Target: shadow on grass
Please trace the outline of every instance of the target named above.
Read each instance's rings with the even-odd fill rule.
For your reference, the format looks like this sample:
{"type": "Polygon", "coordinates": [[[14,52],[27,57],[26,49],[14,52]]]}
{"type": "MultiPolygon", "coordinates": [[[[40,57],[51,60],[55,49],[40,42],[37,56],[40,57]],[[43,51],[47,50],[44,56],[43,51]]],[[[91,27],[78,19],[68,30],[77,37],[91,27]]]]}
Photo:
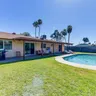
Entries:
{"type": "MultiPolygon", "coordinates": [[[[4,63],[4,61],[2,62],[1,60],[0,65],[9,64],[21,62],[34,60],[37,60],[49,58],[57,56],[63,55],[65,54],[56,54],[52,55],[47,55],[41,56],[29,57],[30,58],[27,57],[26,59],[26,56],[24,61],[22,57],[19,61],[18,59],[14,61],[11,61],[11,58],[10,61],[6,62],[6,59],[4,63]]],[[[14,57],[14,59],[15,59],[15,58],[14,57]]]]}

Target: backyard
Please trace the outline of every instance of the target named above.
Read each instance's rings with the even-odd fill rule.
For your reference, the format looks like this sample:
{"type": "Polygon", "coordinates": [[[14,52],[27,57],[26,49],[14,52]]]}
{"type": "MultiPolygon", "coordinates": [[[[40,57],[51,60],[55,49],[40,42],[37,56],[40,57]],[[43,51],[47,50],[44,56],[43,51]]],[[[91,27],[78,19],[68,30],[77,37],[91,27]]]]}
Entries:
{"type": "Polygon", "coordinates": [[[96,94],[96,71],[95,71],[84,69],[77,68],[70,66],[58,63],[59,62],[55,61],[54,57],[50,57],[48,58],[44,58],[35,60],[23,61],[14,63],[2,64],[0,66],[0,96],[95,96],[96,94]]]}

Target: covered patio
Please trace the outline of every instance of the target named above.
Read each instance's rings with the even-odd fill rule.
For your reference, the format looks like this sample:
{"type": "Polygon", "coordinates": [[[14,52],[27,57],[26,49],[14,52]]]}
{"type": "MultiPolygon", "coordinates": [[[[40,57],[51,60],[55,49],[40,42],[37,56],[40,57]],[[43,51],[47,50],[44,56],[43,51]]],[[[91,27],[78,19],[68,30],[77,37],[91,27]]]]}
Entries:
{"type": "Polygon", "coordinates": [[[2,60],[1,59],[0,64],[4,63],[3,64],[15,62],[22,61],[26,60],[24,61],[28,60],[31,60],[38,59],[51,57],[61,55],[65,55],[62,53],[54,53],[56,54],[43,55],[33,55],[21,57],[16,57],[8,58],[4,60],[2,60]]]}
{"type": "Polygon", "coordinates": [[[54,41],[52,40],[44,40],[36,38],[35,39],[31,38],[27,38],[23,37],[21,38],[16,38],[16,40],[23,41],[23,59],[24,61],[26,57],[28,57],[32,56],[32,58],[36,57],[40,56],[38,57],[45,55],[43,56],[47,55],[50,55],[59,54],[64,52],[64,44],[69,44],[67,43],[54,41]],[[31,48],[33,50],[30,50],[30,48],[29,49],[29,51],[31,51],[34,53],[32,54],[26,54],[26,46],[25,45],[27,44],[31,44],[32,48],[31,48]],[[48,48],[50,51],[51,52],[48,52],[48,48]],[[38,52],[38,51],[40,51],[39,55],[38,52]]]}
{"type": "MultiPolygon", "coordinates": [[[[0,41],[1,47],[0,45],[0,50],[4,50],[1,52],[2,57],[1,55],[2,58],[4,56],[6,60],[2,61],[0,59],[0,62],[8,62],[12,61],[25,60],[28,58],[29,59],[37,57],[36,58],[43,56],[47,56],[56,54],[63,53],[64,51],[64,46],[68,44],[69,45],[69,43],[56,41],[52,40],[44,39],[36,38],[29,36],[25,36],[17,34],[2,32],[0,32],[0,41]],[[2,55],[3,51],[6,53],[2,55]]],[[[71,46],[73,44],[71,43],[70,43],[71,46]]]]}

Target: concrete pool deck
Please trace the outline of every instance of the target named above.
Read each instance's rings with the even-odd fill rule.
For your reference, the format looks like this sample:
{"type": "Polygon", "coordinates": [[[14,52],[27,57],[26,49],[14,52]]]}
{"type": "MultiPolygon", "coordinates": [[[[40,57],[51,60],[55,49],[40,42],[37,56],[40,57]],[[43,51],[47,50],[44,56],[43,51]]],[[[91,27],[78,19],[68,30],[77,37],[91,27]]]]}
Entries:
{"type": "Polygon", "coordinates": [[[67,61],[62,58],[65,57],[73,55],[76,55],[74,54],[66,54],[68,55],[64,55],[55,57],[55,60],[60,63],[63,64],[69,65],[75,67],[88,69],[92,70],[96,70],[96,66],[84,64],[80,64],[67,61]]]}

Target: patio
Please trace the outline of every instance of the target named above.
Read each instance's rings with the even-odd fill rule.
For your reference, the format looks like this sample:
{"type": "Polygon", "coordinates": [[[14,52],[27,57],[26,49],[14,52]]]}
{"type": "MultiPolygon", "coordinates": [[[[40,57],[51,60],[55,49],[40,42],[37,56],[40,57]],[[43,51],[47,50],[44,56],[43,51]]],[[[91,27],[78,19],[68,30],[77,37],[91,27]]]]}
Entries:
{"type": "Polygon", "coordinates": [[[8,58],[4,60],[1,60],[0,63],[8,63],[21,61],[28,60],[37,59],[49,57],[55,56],[62,55],[61,53],[54,53],[56,54],[44,55],[31,55],[23,57],[18,57],[8,58]]]}

